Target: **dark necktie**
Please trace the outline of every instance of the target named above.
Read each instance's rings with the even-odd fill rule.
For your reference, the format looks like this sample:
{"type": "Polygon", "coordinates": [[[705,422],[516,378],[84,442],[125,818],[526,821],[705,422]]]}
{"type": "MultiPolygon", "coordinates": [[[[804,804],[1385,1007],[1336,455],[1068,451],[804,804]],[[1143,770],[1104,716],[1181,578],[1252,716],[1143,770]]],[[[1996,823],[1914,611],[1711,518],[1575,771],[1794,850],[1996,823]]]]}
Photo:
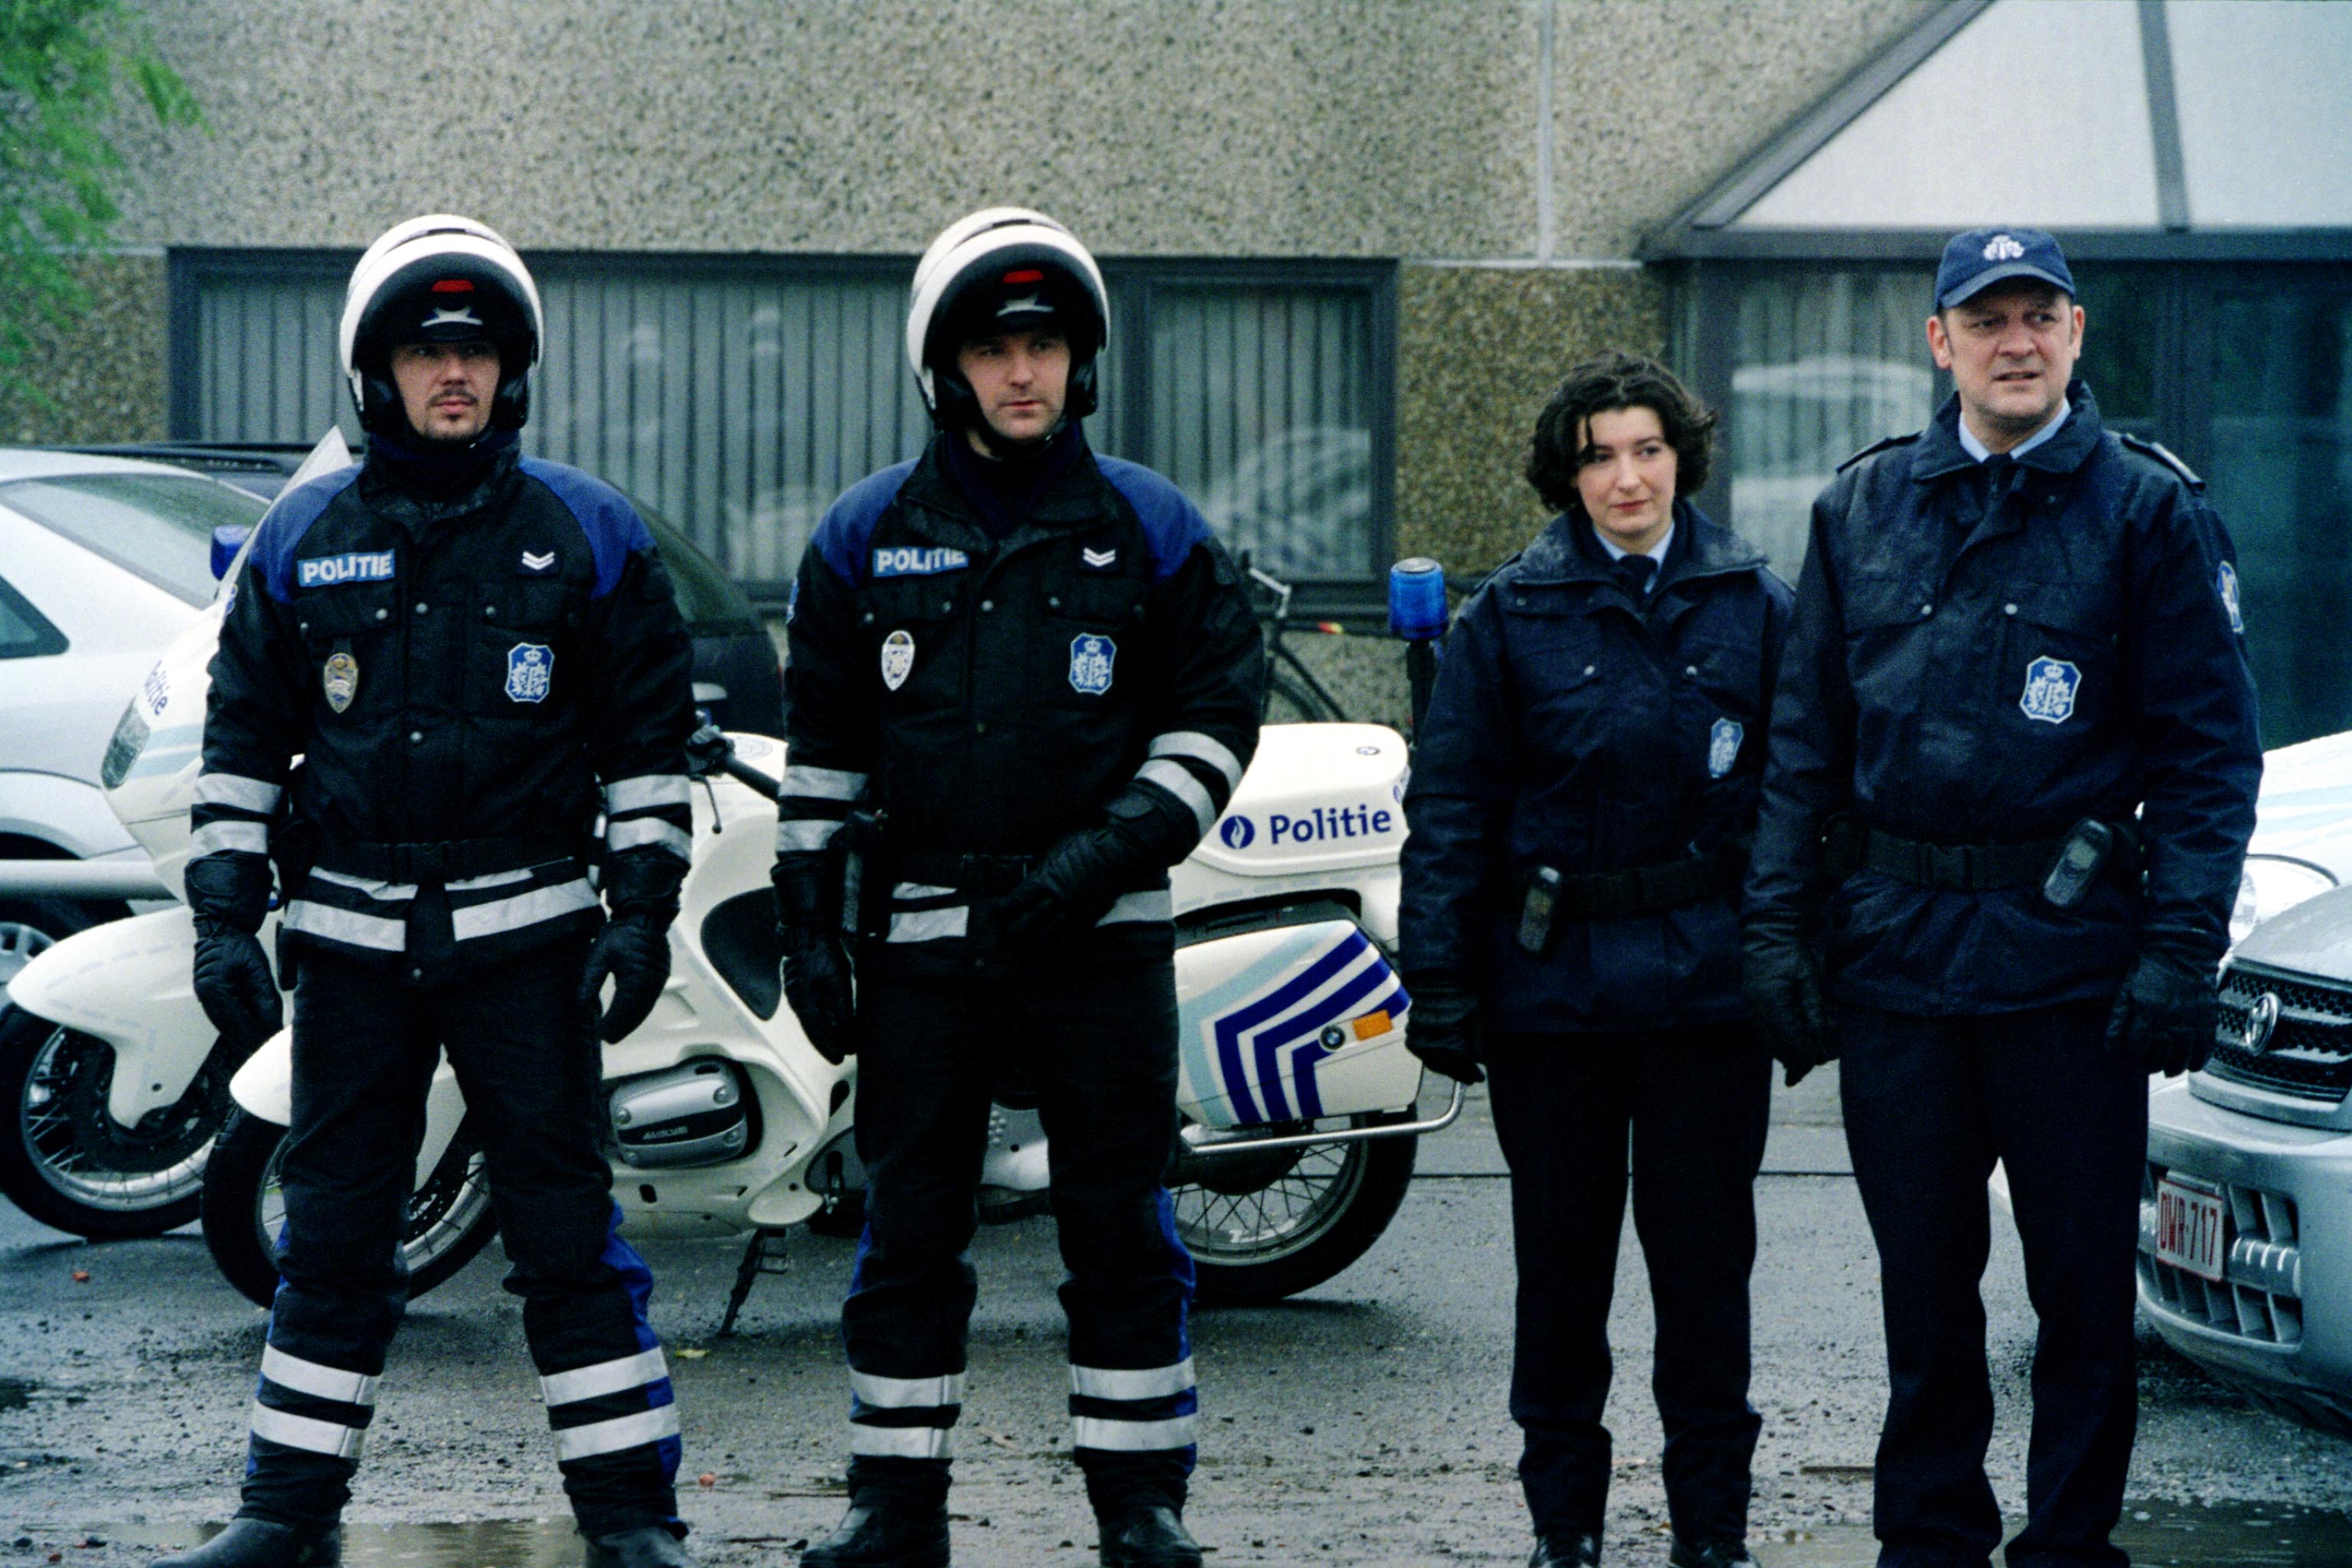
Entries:
{"type": "Polygon", "coordinates": [[[1638,606],[1644,605],[1659,563],[1653,558],[1640,554],[1627,554],[1615,563],[1615,572],[1626,592],[1638,606]]]}
{"type": "Polygon", "coordinates": [[[1986,482],[1984,521],[1988,523],[1998,517],[2006,502],[2016,466],[2015,460],[2007,453],[1990,455],[1982,464],[1986,482]]]}

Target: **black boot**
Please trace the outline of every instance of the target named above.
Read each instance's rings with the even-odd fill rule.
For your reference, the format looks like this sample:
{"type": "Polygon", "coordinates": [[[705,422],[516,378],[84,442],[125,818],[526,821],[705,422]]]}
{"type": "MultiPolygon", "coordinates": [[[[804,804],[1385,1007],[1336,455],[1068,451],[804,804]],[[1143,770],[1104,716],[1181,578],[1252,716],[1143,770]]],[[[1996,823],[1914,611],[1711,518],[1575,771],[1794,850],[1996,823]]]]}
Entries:
{"type": "Polygon", "coordinates": [[[808,1549],[800,1559],[800,1568],[949,1568],[950,1552],[947,1508],[943,1497],[936,1501],[919,1500],[893,1489],[868,1487],[858,1489],[835,1533],[808,1549]]]}
{"type": "Polygon", "coordinates": [[[1676,1535],[1672,1542],[1668,1568],[1758,1568],[1743,1541],[1734,1540],[1694,1543],[1676,1535]]]}
{"type": "Polygon", "coordinates": [[[1202,1550],[1188,1532],[1177,1510],[1162,1504],[1136,1504],[1120,1509],[1099,1519],[1100,1542],[1099,1561],[1104,1568],[1203,1568],[1202,1550]]]}
{"type": "Polygon", "coordinates": [[[678,1537],[665,1526],[650,1525],[588,1539],[585,1568],[700,1568],[694,1558],[685,1551],[678,1537]]]}
{"type": "Polygon", "coordinates": [[[1601,1536],[1596,1532],[1555,1531],[1539,1535],[1536,1550],[1529,1559],[1528,1568],[1597,1568],[1601,1559],[1601,1536]]]}
{"type": "Polygon", "coordinates": [[[158,1560],[152,1568],[335,1568],[341,1562],[339,1528],[333,1525],[306,1526],[282,1524],[251,1517],[237,1517],[211,1540],[191,1551],[158,1560]]]}

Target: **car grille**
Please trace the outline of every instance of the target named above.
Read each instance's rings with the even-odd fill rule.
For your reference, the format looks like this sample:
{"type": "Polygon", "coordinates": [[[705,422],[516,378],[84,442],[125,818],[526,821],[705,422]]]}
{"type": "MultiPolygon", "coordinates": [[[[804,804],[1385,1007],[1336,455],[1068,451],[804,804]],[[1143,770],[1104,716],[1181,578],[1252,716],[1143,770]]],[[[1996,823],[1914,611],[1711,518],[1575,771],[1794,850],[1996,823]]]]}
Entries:
{"type": "Polygon", "coordinates": [[[2341,1101],[2352,1086],[2352,988],[2280,974],[2252,964],[2232,964],[2223,973],[2216,1043],[2207,1068],[2219,1077],[2287,1095],[2332,1103],[2341,1101]],[[2254,1004],[2266,993],[2277,998],[2277,1023],[2257,1049],[2249,1049],[2245,1037],[2254,1004]]]}
{"type": "Polygon", "coordinates": [[[2146,1294],[2176,1315],[2210,1329],[2254,1342],[2288,1345],[2299,1343],[2304,1332],[2296,1206],[2288,1196],[2238,1184],[2202,1180],[2200,1185],[2221,1187],[2227,1212],[2222,1283],[2214,1282],[2156,1259],[2157,1184],[2168,1173],[2166,1166],[2150,1162],[2142,1191],[2138,1268],[2146,1294]]]}

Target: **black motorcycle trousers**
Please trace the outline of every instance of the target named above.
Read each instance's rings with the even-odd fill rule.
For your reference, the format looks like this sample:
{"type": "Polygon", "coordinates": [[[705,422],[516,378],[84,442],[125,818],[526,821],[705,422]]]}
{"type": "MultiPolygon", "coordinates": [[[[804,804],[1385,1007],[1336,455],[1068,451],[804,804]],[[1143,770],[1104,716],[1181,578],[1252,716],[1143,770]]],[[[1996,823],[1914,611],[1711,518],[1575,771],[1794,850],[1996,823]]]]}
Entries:
{"type": "Polygon", "coordinates": [[[1770,1060],[1744,1023],[1624,1033],[1501,1035],[1486,1051],[1493,1113],[1510,1176],[1517,1282],[1510,1412],[1525,1436],[1519,1470],[1532,1523],[1538,1535],[1601,1532],[1612,1450],[1601,1416],[1612,1372],[1607,1330],[1630,1173],[1633,1215],[1656,1315],[1652,1384],[1664,1434],[1663,1479],[1675,1532],[1697,1542],[1744,1539],[1759,1418],[1748,1401],[1750,1363],[1749,1278],[1756,1248],[1752,1185],[1762,1158],[1769,1117],[1770,1060]]]}
{"type": "Polygon", "coordinates": [[[1067,1321],[1075,1455],[1098,1513],[1139,1502],[1181,1507],[1193,1458],[1197,1404],[1186,1325],[1194,1269],[1175,1232],[1163,1178],[1174,1145],[1176,1068],[1173,963],[1166,959],[1061,967],[1007,978],[866,976],[859,990],[856,1143],[867,1173],[867,1219],[842,1320],[852,1387],[850,1483],[937,1496],[947,1485],[950,1435],[964,1393],[967,1328],[977,1289],[969,1252],[993,1093],[1011,1069],[1035,1093],[1050,1153],[1050,1194],[1066,1275],[1059,1293],[1067,1321]]]}
{"type": "Polygon", "coordinates": [[[257,1396],[241,1513],[292,1525],[332,1521],[343,1506],[407,1291],[401,1237],[437,1052],[445,1047],[467,1106],[464,1128],[480,1144],[500,1235],[511,1265],[505,1287],[523,1299],[523,1329],[541,1382],[565,1489],[584,1532],[593,1536],[654,1524],[679,1530],[672,1484],[679,1451],[677,1415],[661,1349],[646,1321],[651,1274],[618,1232],[608,1167],[598,1148],[600,1054],[577,998],[586,944],[564,939],[453,985],[415,985],[374,963],[310,950],[300,954],[294,998],[292,1121],[280,1162],[286,1212],[275,1298],[257,1396]]]}

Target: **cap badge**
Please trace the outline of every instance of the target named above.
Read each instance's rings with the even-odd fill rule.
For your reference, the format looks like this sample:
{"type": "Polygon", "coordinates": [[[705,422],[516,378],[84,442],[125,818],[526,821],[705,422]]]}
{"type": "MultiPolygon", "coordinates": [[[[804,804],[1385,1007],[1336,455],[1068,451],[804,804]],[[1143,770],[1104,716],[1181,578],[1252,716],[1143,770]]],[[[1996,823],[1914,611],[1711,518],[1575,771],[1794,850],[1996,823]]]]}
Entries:
{"type": "Polygon", "coordinates": [[[1987,261],[1997,262],[2021,258],[2025,254],[2025,247],[2009,235],[2004,233],[1994,236],[1983,248],[1982,255],[1987,261]]]}

